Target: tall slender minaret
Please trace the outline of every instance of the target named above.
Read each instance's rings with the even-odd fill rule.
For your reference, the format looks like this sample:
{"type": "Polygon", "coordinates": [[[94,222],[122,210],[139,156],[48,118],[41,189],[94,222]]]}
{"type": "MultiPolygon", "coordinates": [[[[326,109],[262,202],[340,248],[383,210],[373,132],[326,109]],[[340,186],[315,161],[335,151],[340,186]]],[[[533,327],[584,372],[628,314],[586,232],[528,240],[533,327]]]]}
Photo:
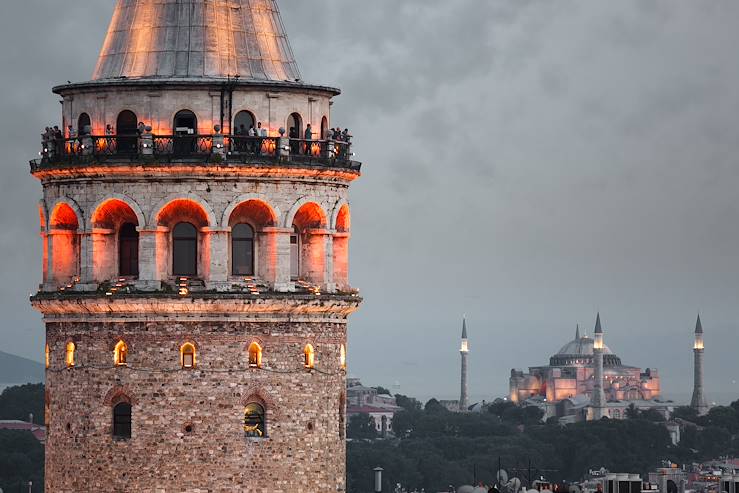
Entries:
{"type": "Polygon", "coordinates": [[[461,357],[461,391],[459,403],[459,408],[461,412],[467,412],[469,405],[468,388],[467,361],[469,350],[466,323],[466,318],[463,318],[462,338],[460,351],[461,357]]]}
{"type": "Polygon", "coordinates": [[[695,329],[694,356],[694,389],[691,403],[691,407],[697,411],[699,415],[705,415],[708,411],[708,406],[706,402],[703,389],[704,377],[703,367],[704,351],[704,343],[703,330],[700,316],[698,316],[695,329]]]}
{"type": "Polygon", "coordinates": [[[594,343],[593,347],[594,357],[594,376],[595,382],[591,399],[591,406],[593,409],[593,420],[600,420],[605,416],[606,402],[605,394],[603,388],[603,380],[604,374],[603,356],[604,344],[603,340],[604,334],[601,325],[600,316],[598,312],[594,334],[594,343]]]}

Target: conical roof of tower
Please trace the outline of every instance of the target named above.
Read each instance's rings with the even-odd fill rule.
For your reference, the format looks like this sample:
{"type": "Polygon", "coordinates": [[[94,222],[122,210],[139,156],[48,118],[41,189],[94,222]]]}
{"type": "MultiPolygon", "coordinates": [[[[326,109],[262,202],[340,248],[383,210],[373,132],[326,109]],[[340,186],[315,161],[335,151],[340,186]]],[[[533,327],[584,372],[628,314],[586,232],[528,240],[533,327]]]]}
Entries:
{"type": "Polygon", "coordinates": [[[580,333],[579,323],[578,325],[577,323],[576,329],[576,333],[575,340],[579,340],[581,338],[580,333]]]}
{"type": "Polygon", "coordinates": [[[466,318],[463,318],[462,338],[462,339],[466,339],[468,338],[467,335],[466,318]]]}
{"type": "Polygon", "coordinates": [[[603,334],[603,330],[601,324],[600,314],[598,312],[597,316],[595,328],[594,333],[597,334],[603,334]]]}
{"type": "Polygon", "coordinates": [[[698,315],[696,324],[695,333],[698,334],[702,334],[704,333],[701,320],[700,315],[698,315]]]}
{"type": "Polygon", "coordinates": [[[153,78],[224,78],[238,75],[241,80],[272,81],[298,81],[301,76],[281,20],[276,0],[118,0],[108,32],[93,76],[94,80],[153,78]]]}

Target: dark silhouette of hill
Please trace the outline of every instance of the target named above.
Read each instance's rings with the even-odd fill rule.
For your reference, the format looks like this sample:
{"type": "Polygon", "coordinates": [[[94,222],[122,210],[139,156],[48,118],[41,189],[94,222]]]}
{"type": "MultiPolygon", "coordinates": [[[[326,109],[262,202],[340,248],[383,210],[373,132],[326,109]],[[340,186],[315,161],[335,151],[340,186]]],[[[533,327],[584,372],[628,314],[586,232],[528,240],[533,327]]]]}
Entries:
{"type": "Polygon", "coordinates": [[[13,384],[38,383],[44,381],[44,366],[38,362],[0,351],[0,384],[13,384]]]}

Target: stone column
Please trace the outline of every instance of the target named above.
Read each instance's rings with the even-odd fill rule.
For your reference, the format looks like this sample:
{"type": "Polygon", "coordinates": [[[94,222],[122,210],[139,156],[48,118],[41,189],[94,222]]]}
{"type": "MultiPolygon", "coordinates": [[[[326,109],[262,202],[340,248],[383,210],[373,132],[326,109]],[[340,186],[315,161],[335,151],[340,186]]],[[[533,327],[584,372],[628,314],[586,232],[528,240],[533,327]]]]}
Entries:
{"type": "Polygon", "coordinates": [[[332,281],[338,290],[343,291],[350,289],[349,276],[349,251],[350,233],[346,232],[338,232],[333,234],[332,246],[333,254],[333,272],[332,281]]]}
{"type": "Polygon", "coordinates": [[[117,263],[115,256],[116,249],[115,240],[115,231],[107,229],[95,228],[91,234],[91,243],[92,252],[90,260],[92,279],[98,282],[111,280],[118,274],[117,263]]]}
{"type": "Polygon", "coordinates": [[[85,231],[78,235],[79,247],[79,261],[78,272],[80,279],[79,283],[76,287],[77,290],[86,291],[93,291],[97,289],[96,281],[93,262],[93,233],[89,231],[85,231]]]}
{"type": "MultiPolygon", "coordinates": [[[[269,241],[272,249],[265,258],[265,263],[271,264],[267,268],[267,272],[273,269],[273,289],[278,292],[287,292],[293,289],[293,285],[290,273],[291,256],[290,252],[291,248],[290,241],[292,230],[288,228],[266,228],[262,231],[269,235],[269,241]]],[[[268,280],[267,275],[269,274],[265,273],[265,280],[268,280]]]]}
{"type": "Polygon", "coordinates": [[[209,272],[202,272],[205,277],[207,286],[220,290],[227,288],[229,273],[229,246],[228,244],[230,229],[214,229],[204,228],[202,232],[204,236],[204,245],[209,244],[209,248],[204,248],[208,253],[209,257],[208,268],[209,272]]]}
{"type": "Polygon", "coordinates": [[[158,248],[160,245],[159,236],[161,236],[159,229],[146,229],[139,226],[139,279],[136,283],[136,288],[146,291],[152,291],[161,289],[162,274],[160,262],[158,258],[159,253],[158,248]]]}
{"type": "Polygon", "coordinates": [[[328,280],[326,276],[327,252],[327,239],[330,234],[328,230],[322,229],[308,229],[303,232],[303,244],[301,250],[301,274],[310,283],[320,286],[323,291],[327,289],[328,280]]]}

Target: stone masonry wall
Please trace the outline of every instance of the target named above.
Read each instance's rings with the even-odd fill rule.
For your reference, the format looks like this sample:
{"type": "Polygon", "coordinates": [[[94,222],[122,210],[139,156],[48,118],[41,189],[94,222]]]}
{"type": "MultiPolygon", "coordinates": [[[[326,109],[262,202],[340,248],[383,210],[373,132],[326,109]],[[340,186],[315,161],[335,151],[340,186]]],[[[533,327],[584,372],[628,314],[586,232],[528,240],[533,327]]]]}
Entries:
{"type": "Polygon", "coordinates": [[[346,324],[324,322],[152,322],[47,322],[51,365],[47,373],[48,426],[46,490],[54,493],[109,492],[173,493],[178,492],[288,492],[325,493],[345,490],[345,461],[343,392],[345,388],[345,375],[340,362],[341,345],[346,343],[346,324]],[[133,402],[133,429],[130,441],[113,440],[111,398],[122,392],[133,402]],[[253,400],[265,404],[267,417],[267,439],[246,438],[242,429],[245,404],[253,400]],[[197,369],[181,369],[179,348],[187,341],[197,346],[197,369]],[[263,369],[249,369],[247,347],[254,340],[263,346],[263,369]],[[113,366],[113,347],[121,338],[129,346],[128,367],[113,366]],[[304,369],[303,349],[309,342],[316,349],[316,371],[304,369]],[[64,348],[69,341],[76,343],[76,368],[66,369],[64,348]]]}

